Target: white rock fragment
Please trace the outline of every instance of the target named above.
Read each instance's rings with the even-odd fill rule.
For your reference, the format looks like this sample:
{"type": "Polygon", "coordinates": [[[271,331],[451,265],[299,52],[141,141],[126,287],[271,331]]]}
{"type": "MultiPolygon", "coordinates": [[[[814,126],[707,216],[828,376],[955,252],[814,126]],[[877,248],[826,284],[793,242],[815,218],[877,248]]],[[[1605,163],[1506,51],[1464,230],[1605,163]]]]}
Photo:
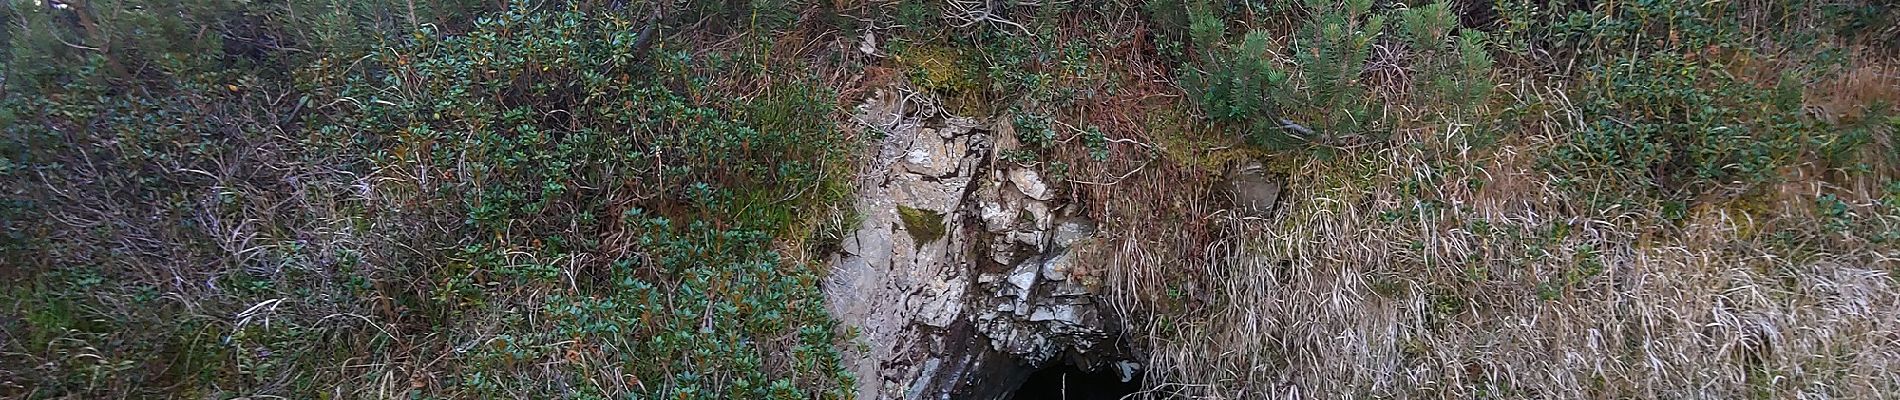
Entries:
{"type": "Polygon", "coordinates": [[[1052,257],[1043,263],[1041,270],[1042,276],[1050,280],[1059,281],[1067,280],[1070,267],[1070,257],[1065,253],[1061,253],[1052,257]]]}
{"type": "Polygon", "coordinates": [[[1064,248],[1072,246],[1075,242],[1079,241],[1092,235],[1094,230],[1093,224],[1089,223],[1085,220],[1074,218],[1068,218],[1059,223],[1055,228],[1053,238],[1055,245],[1064,248]]]}
{"type": "MultiPolygon", "coordinates": [[[[1039,271],[1035,268],[1022,268],[1018,267],[1007,280],[1022,293],[1021,298],[1026,299],[1028,291],[1033,284],[1039,271]]],[[[1026,262],[1023,267],[1032,267],[1036,264],[1026,262]]]]}
{"type": "Polygon", "coordinates": [[[1008,175],[1009,180],[1025,195],[1036,200],[1047,201],[1052,199],[1053,195],[1047,186],[1040,178],[1037,172],[1031,169],[1023,168],[1017,168],[1011,170],[1008,175]]]}
{"type": "Polygon", "coordinates": [[[1048,306],[1039,306],[1029,315],[1029,321],[1033,322],[1052,321],[1056,321],[1072,323],[1080,323],[1074,306],[1070,305],[1050,305],[1048,306]]]}
{"type": "Polygon", "coordinates": [[[1023,211],[1029,215],[1034,225],[1034,230],[1039,232],[1048,230],[1053,227],[1054,216],[1047,204],[1040,202],[1029,202],[1023,205],[1023,211]]]}

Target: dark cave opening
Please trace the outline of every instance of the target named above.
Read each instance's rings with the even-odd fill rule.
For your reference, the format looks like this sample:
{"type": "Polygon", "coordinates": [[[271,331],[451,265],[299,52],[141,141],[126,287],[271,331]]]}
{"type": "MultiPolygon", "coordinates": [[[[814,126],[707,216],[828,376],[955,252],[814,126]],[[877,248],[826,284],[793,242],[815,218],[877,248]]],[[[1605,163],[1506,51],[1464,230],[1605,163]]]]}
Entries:
{"type": "Polygon", "coordinates": [[[1017,400],[1118,400],[1141,390],[1141,375],[1139,371],[1130,371],[1128,379],[1124,381],[1123,371],[1116,364],[1111,363],[1093,371],[1085,371],[1067,362],[1062,362],[1036,370],[1020,385],[1011,398],[1017,400]]]}

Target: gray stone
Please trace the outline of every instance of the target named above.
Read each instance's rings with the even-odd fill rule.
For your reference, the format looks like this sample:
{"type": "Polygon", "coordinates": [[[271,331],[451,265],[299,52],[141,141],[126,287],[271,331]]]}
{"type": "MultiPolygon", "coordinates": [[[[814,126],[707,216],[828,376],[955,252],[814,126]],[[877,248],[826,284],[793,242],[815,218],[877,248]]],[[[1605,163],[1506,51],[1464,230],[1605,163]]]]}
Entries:
{"type": "Polygon", "coordinates": [[[924,290],[932,290],[942,295],[921,297],[922,303],[916,307],[918,315],[915,319],[927,325],[942,328],[950,326],[960,314],[964,305],[962,295],[969,285],[950,281],[934,280],[924,282],[924,290]]]}
{"type": "Polygon", "coordinates": [[[1137,371],[1141,368],[1141,364],[1131,361],[1123,360],[1115,363],[1115,366],[1120,375],[1120,381],[1125,383],[1130,381],[1134,378],[1137,371]]]}
{"type": "Polygon", "coordinates": [[[1054,216],[1050,208],[1046,203],[1040,202],[1030,202],[1023,205],[1023,210],[1028,216],[1033,225],[1033,230],[1036,232],[1044,231],[1053,228],[1054,216]]]}
{"type": "Polygon", "coordinates": [[[1049,291],[1049,296],[1056,297],[1068,296],[1082,299],[1086,299],[1090,296],[1094,294],[1087,286],[1078,283],[1076,279],[1068,279],[1054,282],[1054,287],[1049,291]]]}
{"type": "Polygon", "coordinates": [[[1008,278],[1008,282],[1016,289],[1003,292],[1001,294],[1009,295],[1013,294],[1017,297],[1019,301],[1026,301],[1036,280],[1038,274],[1042,263],[1035,259],[1032,259],[1021,264],[1012,270],[1008,278]]]}
{"type": "Polygon", "coordinates": [[[1060,281],[1068,279],[1068,275],[1070,264],[1070,257],[1066,254],[1057,254],[1046,261],[1042,263],[1041,272],[1042,276],[1050,280],[1060,281]]]}
{"type": "Polygon", "coordinates": [[[1251,161],[1231,169],[1225,176],[1227,190],[1233,201],[1235,211],[1247,216],[1262,217],[1271,215],[1278,202],[1284,180],[1282,176],[1270,172],[1258,161],[1251,161]]]}
{"type": "Polygon", "coordinates": [[[1021,216],[1023,199],[1021,194],[1012,192],[1006,194],[998,189],[998,185],[992,184],[984,184],[978,191],[979,217],[983,220],[986,231],[993,233],[1005,232],[1013,227],[1021,216]]]}
{"type": "Polygon", "coordinates": [[[1031,230],[1027,231],[1018,230],[1007,232],[1004,236],[1010,243],[1021,246],[1031,250],[1039,251],[1043,249],[1045,235],[1040,231],[1031,230]]]}
{"type": "Polygon", "coordinates": [[[1048,187],[1044,184],[1035,170],[1026,168],[1015,168],[1010,170],[1008,177],[1011,183],[1023,194],[1032,199],[1043,201],[1047,201],[1053,199],[1053,194],[1048,187]]]}
{"type": "Polygon", "coordinates": [[[1069,322],[1076,321],[1075,311],[1072,307],[1063,305],[1052,305],[1050,306],[1040,306],[1036,307],[1029,317],[1029,321],[1033,322],[1048,321],[1058,321],[1069,322]]]}
{"type": "Polygon", "coordinates": [[[1056,246],[1067,248],[1073,246],[1074,243],[1093,235],[1095,228],[1093,223],[1081,218],[1066,218],[1057,224],[1054,233],[1053,240],[1056,246]]]}
{"type": "MultiPolygon", "coordinates": [[[[907,172],[930,177],[943,177],[957,172],[968,150],[969,140],[952,136],[939,135],[933,130],[926,128],[911,143],[904,157],[904,165],[907,172]]],[[[955,129],[944,129],[939,132],[956,133],[955,129]]]]}

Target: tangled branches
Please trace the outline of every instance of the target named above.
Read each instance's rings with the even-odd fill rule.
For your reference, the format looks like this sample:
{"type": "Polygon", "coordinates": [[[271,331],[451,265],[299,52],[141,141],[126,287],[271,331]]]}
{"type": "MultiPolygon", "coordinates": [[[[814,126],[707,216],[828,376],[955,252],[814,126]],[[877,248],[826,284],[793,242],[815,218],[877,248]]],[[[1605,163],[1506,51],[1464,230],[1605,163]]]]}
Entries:
{"type": "MultiPolygon", "coordinates": [[[[997,0],[953,0],[948,2],[949,8],[945,14],[946,18],[958,23],[957,28],[966,28],[977,24],[986,23],[999,28],[1012,27],[1026,35],[1035,36],[1031,31],[1021,24],[1005,19],[1008,6],[1043,6],[1046,2],[1022,0],[1015,1],[997,0]]],[[[1046,5],[1067,4],[1068,0],[1047,2],[1046,5]]]]}

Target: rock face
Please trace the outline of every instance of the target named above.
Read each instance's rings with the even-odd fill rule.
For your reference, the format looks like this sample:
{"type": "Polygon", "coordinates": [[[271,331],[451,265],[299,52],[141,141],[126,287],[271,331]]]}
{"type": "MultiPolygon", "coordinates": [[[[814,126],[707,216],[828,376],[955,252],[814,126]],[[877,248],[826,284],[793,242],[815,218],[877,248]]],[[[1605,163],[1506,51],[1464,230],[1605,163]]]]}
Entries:
{"type": "Polygon", "coordinates": [[[1109,333],[1103,327],[1103,310],[1093,299],[1099,283],[1069,252],[1073,245],[1090,238],[1096,227],[1033,170],[994,160],[993,154],[1016,146],[1007,118],[994,118],[995,122],[929,113],[897,96],[882,93],[858,109],[858,123],[885,134],[874,157],[860,177],[857,211],[862,221],[835,256],[825,288],[833,315],[858,333],[856,348],[845,349],[847,362],[857,376],[860,399],[988,399],[1005,397],[1035,369],[1066,355],[1084,359],[1098,353],[1109,333]]]}

